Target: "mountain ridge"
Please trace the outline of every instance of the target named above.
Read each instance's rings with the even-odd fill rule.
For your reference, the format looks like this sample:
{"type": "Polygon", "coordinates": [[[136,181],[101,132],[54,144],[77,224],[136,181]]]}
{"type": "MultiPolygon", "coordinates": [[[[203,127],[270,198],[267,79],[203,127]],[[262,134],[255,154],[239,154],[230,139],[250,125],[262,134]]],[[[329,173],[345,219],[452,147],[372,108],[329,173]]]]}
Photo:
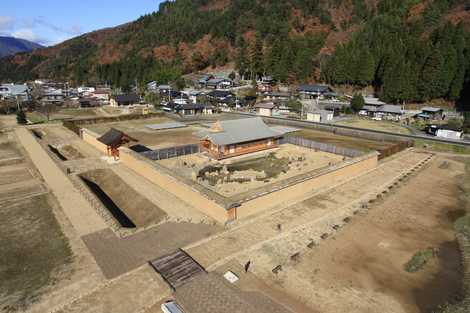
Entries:
{"type": "MultiPolygon", "coordinates": [[[[158,11],[143,16],[131,23],[86,34],[52,47],[1,59],[0,80],[23,80],[41,77],[70,80],[79,83],[109,82],[125,89],[136,81],[140,84],[153,80],[160,82],[172,81],[184,74],[232,64],[241,75],[251,79],[263,74],[270,74],[279,81],[289,83],[322,81],[333,84],[372,85],[378,94],[383,94],[391,101],[420,100],[437,97],[456,99],[467,74],[470,42],[470,8],[465,0],[345,0],[318,0],[314,1],[300,0],[175,0],[161,3],[158,11]],[[463,67],[464,73],[447,73],[446,82],[429,82],[439,86],[439,92],[428,94],[427,86],[416,86],[414,91],[404,91],[405,86],[386,86],[393,78],[389,70],[394,68],[400,53],[395,47],[401,45],[403,53],[412,55],[419,77],[411,77],[411,81],[439,75],[442,67],[449,66],[453,69],[463,67]],[[447,44],[453,45],[452,56],[444,51],[439,55],[433,56],[437,69],[430,68],[429,72],[421,73],[432,50],[447,44]],[[443,31],[452,32],[452,38],[441,38],[443,31]],[[445,64],[450,56],[453,64],[445,64]],[[449,86],[451,81],[455,81],[453,88],[449,86]],[[346,68],[342,72],[336,68],[346,68]]],[[[397,64],[404,67],[408,64],[397,64]]]]}
{"type": "Polygon", "coordinates": [[[0,58],[22,52],[30,52],[36,49],[44,48],[45,47],[34,42],[19,38],[7,36],[0,36],[0,58]]]}

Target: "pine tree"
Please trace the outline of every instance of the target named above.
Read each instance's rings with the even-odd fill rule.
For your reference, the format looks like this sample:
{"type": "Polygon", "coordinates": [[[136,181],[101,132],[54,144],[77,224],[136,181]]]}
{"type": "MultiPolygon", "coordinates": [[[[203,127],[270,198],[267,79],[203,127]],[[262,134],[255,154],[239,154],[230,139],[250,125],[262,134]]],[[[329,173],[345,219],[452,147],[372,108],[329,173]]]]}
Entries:
{"type": "Polygon", "coordinates": [[[431,53],[426,60],[421,73],[421,79],[418,86],[421,100],[425,101],[440,96],[440,79],[441,71],[444,61],[442,55],[438,49],[432,49],[431,53]]]}
{"type": "Polygon", "coordinates": [[[359,112],[364,106],[365,105],[365,101],[362,95],[360,94],[355,94],[352,99],[351,102],[351,107],[354,112],[359,112]]]}

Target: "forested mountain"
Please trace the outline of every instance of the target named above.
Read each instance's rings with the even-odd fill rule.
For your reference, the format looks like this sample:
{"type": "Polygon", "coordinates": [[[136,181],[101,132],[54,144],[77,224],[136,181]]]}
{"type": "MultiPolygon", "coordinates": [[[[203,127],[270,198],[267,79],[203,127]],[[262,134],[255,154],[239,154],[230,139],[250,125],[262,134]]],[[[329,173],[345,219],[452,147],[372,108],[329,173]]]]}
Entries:
{"type": "Polygon", "coordinates": [[[421,101],[437,98],[456,100],[462,97],[462,90],[470,90],[470,2],[462,0],[222,0],[177,0],[162,3],[158,11],[140,18],[136,21],[119,27],[87,34],[50,48],[5,58],[0,61],[0,80],[23,80],[41,77],[72,80],[79,83],[109,82],[116,86],[127,87],[136,81],[140,84],[153,80],[167,82],[187,73],[232,64],[241,75],[251,78],[265,74],[271,75],[281,82],[291,83],[321,81],[335,85],[372,86],[382,98],[390,102],[421,101]]]}
{"type": "Polygon", "coordinates": [[[35,49],[41,48],[44,46],[26,40],[17,38],[11,37],[0,36],[0,58],[6,56],[12,55],[21,52],[29,52],[35,49]]]}

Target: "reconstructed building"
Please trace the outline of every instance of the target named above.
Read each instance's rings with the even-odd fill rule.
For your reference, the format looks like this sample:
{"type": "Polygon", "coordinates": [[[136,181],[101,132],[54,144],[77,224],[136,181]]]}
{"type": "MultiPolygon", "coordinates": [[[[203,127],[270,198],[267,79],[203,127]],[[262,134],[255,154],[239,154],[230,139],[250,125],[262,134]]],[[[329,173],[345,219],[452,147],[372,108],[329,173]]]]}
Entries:
{"type": "Polygon", "coordinates": [[[96,139],[107,147],[107,154],[114,157],[114,159],[119,159],[119,148],[124,145],[128,143],[133,141],[138,143],[138,140],[133,138],[126,134],[112,127],[110,130],[100,137],[96,139]]]}
{"type": "Polygon", "coordinates": [[[214,123],[209,132],[203,134],[201,142],[202,150],[206,151],[214,158],[219,160],[251,153],[276,148],[279,146],[279,140],[283,135],[273,130],[263,122],[262,118],[248,118],[235,120],[221,121],[214,123]]]}

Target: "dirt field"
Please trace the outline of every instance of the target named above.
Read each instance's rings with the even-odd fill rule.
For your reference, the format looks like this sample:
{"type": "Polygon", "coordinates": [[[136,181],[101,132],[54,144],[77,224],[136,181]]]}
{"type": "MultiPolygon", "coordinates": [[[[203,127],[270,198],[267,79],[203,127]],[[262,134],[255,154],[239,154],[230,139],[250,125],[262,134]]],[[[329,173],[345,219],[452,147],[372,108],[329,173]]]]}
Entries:
{"type": "Polygon", "coordinates": [[[460,258],[452,227],[452,221],[460,215],[456,177],[463,172],[463,164],[451,161],[448,169],[440,169],[443,159],[438,159],[415,178],[411,180],[384,201],[375,204],[367,214],[356,219],[338,234],[302,257],[299,262],[284,270],[272,283],[283,287],[290,295],[302,297],[315,312],[405,312],[409,313],[428,312],[440,304],[453,299],[459,293],[461,275],[460,258]],[[424,250],[429,247],[435,248],[439,253],[421,271],[414,273],[407,273],[403,267],[416,252],[424,250]]]}
{"type": "Polygon", "coordinates": [[[86,180],[90,187],[98,196],[108,209],[112,211],[114,216],[123,226],[132,228],[137,227],[147,227],[153,224],[157,224],[166,217],[166,213],[155,205],[142,195],[130,187],[118,176],[111,169],[101,169],[81,174],[80,177],[86,180]]]}
{"type": "Polygon", "coordinates": [[[390,121],[377,121],[369,119],[359,118],[353,118],[351,119],[339,121],[334,124],[338,125],[349,126],[354,127],[382,131],[391,132],[401,134],[411,134],[411,131],[398,123],[390,121]]]}
{"type": "Polygon", "coordinates": [[[148,129],[144,126],[147,125],[158,124],[172,122],[174,122],[168,118],[162,117],[160,118],[136,120],[112,123],[96,124],[87,126],[88,129],[101,135],[113,127],[122,131],[137,139],[139,144],[144,145],[151,149],[157,149],[181,145],[191,144],[199,142],[199,138],[193,135],[202,128],[196,126],[192,126],[184,128],[165,130],[154,130],[148,129]]]}
{"type": "Polygon", "coordinates": [[[278,149],[271,153],[266,152],[267,155],[254,157],[251,159],[242,160],[226,165],[226,167],[221,163],[212,161],[202,154],[189,155],[165,160],[157,161],[162,165],[175,171],[181,175],[191,179],[193,176],[193,172],[197,171],[198,181],[206,187],[224,196],[229,197],[287,179],[302,174],[339,163],[345,160],[343,156],[333,154],[309,149],[289,144],[284,144],[278,149]]]}
{"type": "Polygon", "coordinates": [[[297,132],[292,133],[292,135],[320,142],[333,144],[337,146],[360,150],[366,151],[377,150],[381,150],[394,144],[390,142],[383,142],[364,139],[355,137],[351,137],[339,135],[330,132],[326,132],[315,130],[310,130],[305,129],[297,132]]]}
{"type": "Polygon", "coordinates": [[[2,223],[0,230],[0,253],[2,257],[2,265],[0,269],[0,310],[8,312],[14,312],[25,308],[37,299],[43,287],[53,284],[59,279],[66,279],[70,276],[67,272],[72,261],[72,252],[64,235],[51,209],[50,198],[45,195],[13,201],[0,203],[0,216],[2,223]]]}
{"type": "Polygon", "coordinates": [[[8,149],[0,150],[8,157],[13,150],[15,156],[20,158],[15,163],[7,162],[0,157],[0,217],[2,221],[2,226],[0,230],[0,254],[2,258],[0,269],[0,312],[22,312],[41,313],[50,310],[52,305],[65,301],[70,301],[77,293],[76,286],[80,285],[83,289],[93,289],[101,281],[102,275],[68,221],[64,216],[61,208],[55,198],[49,192],[40,176],[22,147],[16,143],[16,137],[11,133],[2,136],[1,142],[8,144],[8,149]]]}

